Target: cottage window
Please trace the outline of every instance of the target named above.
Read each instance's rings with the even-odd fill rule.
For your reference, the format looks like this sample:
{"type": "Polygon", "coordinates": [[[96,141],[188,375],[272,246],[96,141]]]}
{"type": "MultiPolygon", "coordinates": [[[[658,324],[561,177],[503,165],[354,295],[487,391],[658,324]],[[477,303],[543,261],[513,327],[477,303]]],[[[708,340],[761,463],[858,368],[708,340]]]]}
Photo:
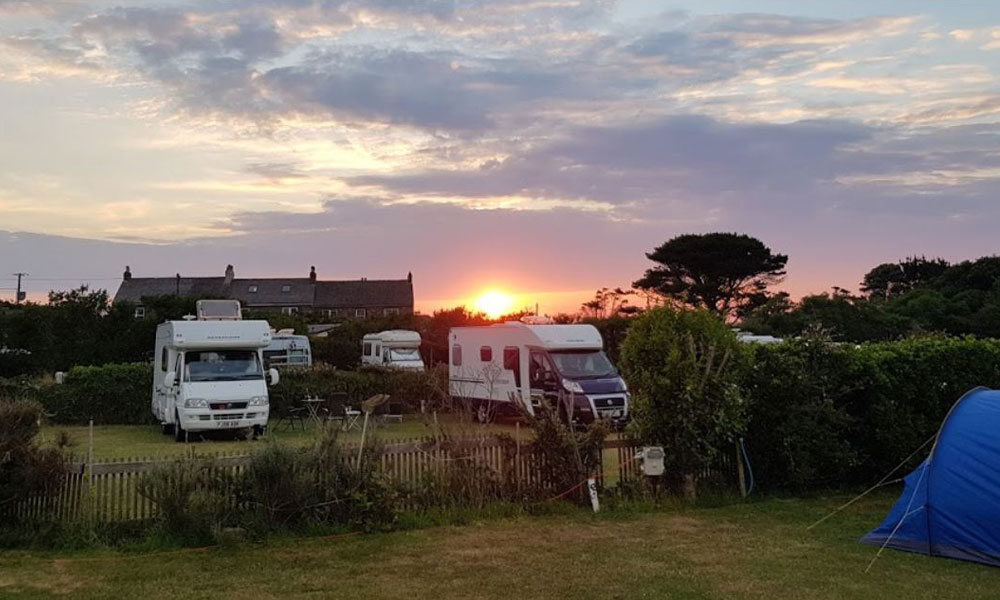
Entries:
{"type": "Polygon", "coordinates": [[[289,285],[282,285],[281,288],[281,292],[284,293],[289,293],[291,290],[291,286],[289,285]]]}
{"type": "Polygon", "coordinates": [[[248,288],[248,293],[257,293],[258,291],[258,285],[249,285],[248,288]]]}
{"type": "Polygon", "coordinates": [[[394,315],[398,315],[399,313],[399,308],[386,308],[383,313],[387,316],[394,315]]]}
{"type": "Polygon", "coordinates": [[[136,306],[134,312],[134,318],[141,319],[145,318],[146,310],[144,306],[136,306]]]}
{"type": "Polygon", "coordinates": [[[366,316],[366,309],[362,308],[359,308],[355,309],[355,317],[358,318],[365,318],[366,316]]]}
{"type": "Polygon", "coordinates": [[[292,315],[298,313],[298,308],[296,307],[283,307],[281,310],[282,314],[288,315],[292,315]]]}

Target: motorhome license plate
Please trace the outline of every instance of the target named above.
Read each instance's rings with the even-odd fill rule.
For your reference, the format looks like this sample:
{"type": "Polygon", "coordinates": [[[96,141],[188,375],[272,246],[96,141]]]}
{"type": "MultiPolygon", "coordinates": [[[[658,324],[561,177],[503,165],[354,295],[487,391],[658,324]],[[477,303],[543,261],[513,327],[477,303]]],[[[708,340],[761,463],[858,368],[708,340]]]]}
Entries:
{"type": "Polygon", "coordinates": [[[218,421],[218,428],[234,428],[239,426],[239,420],[226,420],[224,421],[218,421]]]}

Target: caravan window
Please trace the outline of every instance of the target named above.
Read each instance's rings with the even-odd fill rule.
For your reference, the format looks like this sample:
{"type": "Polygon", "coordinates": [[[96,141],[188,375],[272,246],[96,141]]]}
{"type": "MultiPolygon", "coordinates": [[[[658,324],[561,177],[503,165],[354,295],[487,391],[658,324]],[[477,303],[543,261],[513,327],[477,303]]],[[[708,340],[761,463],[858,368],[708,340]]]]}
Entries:
{"type": "Polygon", "coordinates": [[[363,347],[363,354],[366,356],[371,356],[372,354],[372,344],[369,342],[364,342],[363,347]]]}
{"type": "Polygon", "coordinates": [[[503,357],[503,368],[506,370],[511,370],[519,373],[520,360],[519,359],[519,347],[505,347],[503,357]]]}
{"type": "Polygon", "coordinates": [[[374,346],[374,355],[376,356],[380,356],[381,354],[381,346],[377,344],[375,345],[374,346]]]}
{"type": "Polygon", "coordinates": [[[168,351],[166,347],[163,347],[161,355],[161,363],[160,367],[162,372],[167,372],[168,356],[168,351]]]}
{"type": "Polygon", "coordinates": [[[492,362],[492,348],[488,346],[483,346],[480,350],[480,358],[481,362],[492,362]]]}
{"type": "Polygon", "coordinates": [[[514,378],[516,387],[520,388],[521,384],[520,355],[519,347],[505,347],[503,351],[503,369],[513,371],[514,378]]]}
{"type": "Polygon", "coordinates": [[[462,358],[461,347],[458,343],[452,346],[452,366],[462,366],[462,358]]]}

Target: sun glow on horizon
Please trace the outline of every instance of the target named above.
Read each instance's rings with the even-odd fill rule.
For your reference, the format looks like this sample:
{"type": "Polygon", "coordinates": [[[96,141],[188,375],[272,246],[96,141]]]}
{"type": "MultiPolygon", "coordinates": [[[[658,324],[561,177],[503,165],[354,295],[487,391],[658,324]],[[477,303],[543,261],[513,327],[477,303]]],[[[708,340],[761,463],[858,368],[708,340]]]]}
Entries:
{"type": "Polygon", "coordinates": [[[474,306],[478,310],[484,313],[493,320],[511,312],[514,305],[514,299],[511,295],[499,290],[494,289],[485,292],[476,298],[474,306]]]}

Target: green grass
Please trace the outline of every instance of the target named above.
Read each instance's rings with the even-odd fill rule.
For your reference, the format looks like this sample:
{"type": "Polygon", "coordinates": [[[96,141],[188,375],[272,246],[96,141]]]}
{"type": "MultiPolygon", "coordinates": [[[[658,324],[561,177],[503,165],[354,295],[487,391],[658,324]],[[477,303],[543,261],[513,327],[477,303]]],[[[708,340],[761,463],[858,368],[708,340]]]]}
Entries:
{"type": "Polygon", "coordinates": [[[809,500],[774,500],[716,508],[670,509],[652,513],[606,513],[596,518],[580,510],[566,515],[483,521],[460,527],[444,527],[342,538],[282,538],[259,544],[151,555],[90,554],[38,556],[22,552],[0,553],[0,597],[12,599],[59,598],[404,598],[408,600],[451,598],[595,598],[761,599],[990,598],[1000,597],[1000,569],[886,550],[869,574],[863,571],[877,549],[858,543],[857,538],[880,521],[894,498],[881,496],[862,502],[812,532],[805,527],[844,500],[840,497],[809,500]]]}
{"type": "MultiPolygon", "coordinates": [[[[172,436],[163,435],[159,426],[117,425],[94,426],[94,460],[130,458],[156,458],[181,456],[192,453],[241,453],[251,451],[255,446],[255,442],[228,438],[207,439],[194,441],[185,444],[175,442],[172,436]]],[[[369,430],[369,436],[373,433],[384,441],[407,439],[431,434],[432,429],[420,415],[408,415],[402,423],[391,422],[384,427],[369,430]]],[[[69,426],[52,425],[43,427],[40,437],[43,443],[52,443],[60,431],[66,431],[74,443],[71,450],[74,455],[86,457],[88,451],[89,431],[87,426],[69,426]]],[[[277,441],[289,445],[305,445],[314,440],[318,426],[309,422],[304,431],[298,428],[291,430],[283,426],[277,429],[271,426],[268,435],[277,441]]],[[[503,425],[491,425],[484,428],[469,424],[468,429],[476,431],[515,433],[515,427],[503,425]]],[[[361,428],[342,433],[344,441],[360,440],[361,428]]]]}

